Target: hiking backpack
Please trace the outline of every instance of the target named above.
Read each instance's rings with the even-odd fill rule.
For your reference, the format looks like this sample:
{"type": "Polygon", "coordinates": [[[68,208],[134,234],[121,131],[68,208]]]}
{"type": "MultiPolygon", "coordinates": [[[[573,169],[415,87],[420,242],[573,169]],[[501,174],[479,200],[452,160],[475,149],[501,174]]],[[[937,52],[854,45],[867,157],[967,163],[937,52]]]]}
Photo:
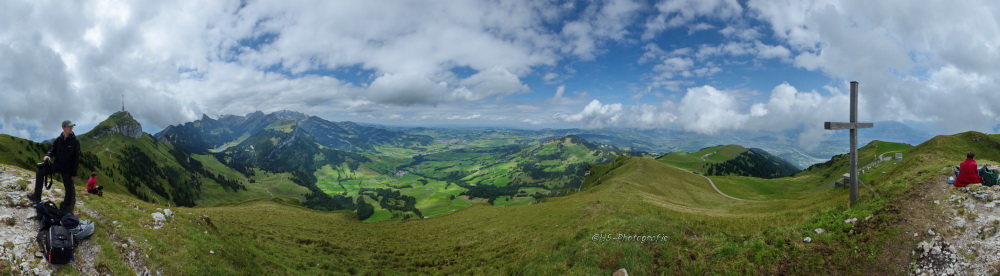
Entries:
{"type": "Polygon", "coordinates": [[[74,259],[74,249],[75,243],[74,238],[68,229],[60,225],[52,225],[47,229],[40,230],[36,240],[39,244],[44,252],[45,260],[52,264],[66,264],[74,259]]]}
{"type": "Polygon", "coordinates": [[[36,215],[40,222],[42,231],[46,229],[53,225],[60,225],[60,221],[63,217],[63,214],[53,202],[49,201],[44,201],[46,202],[41,202],[36,205],[35,208],[36,215]]]}
{"type": "Polygon", "coordinates": [[[998,173],[996,170],[992,170],[985,166],[979,170],[981,181],[984,186],[993,186],[998,184],[998,173]]]}

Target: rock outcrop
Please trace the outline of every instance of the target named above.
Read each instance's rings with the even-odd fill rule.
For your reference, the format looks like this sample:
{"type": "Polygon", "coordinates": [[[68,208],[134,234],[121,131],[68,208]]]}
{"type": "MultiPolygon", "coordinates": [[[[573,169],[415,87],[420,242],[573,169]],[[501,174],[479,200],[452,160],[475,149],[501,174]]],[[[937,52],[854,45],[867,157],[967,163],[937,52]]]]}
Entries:
{"type": "Polygon", "coordinates": [[[143,133],[141,125],[126,111],[113,113],[109,118],[102,122],[91,131],[86,134],[87,137],[93,139],[97,139],[104,136],[117,134],[133,138],[141,138],[143,133]]]}
{"type": "Polygon", "coordinates": [[[1000,273],[1000,238],[997,234],[1000,227],[1000,197],[1000,186],[986,187],[979,184],[972,184],[961,188],[948,187],[948,194],[941,195],[942,199],[934,200],[935,205],[939,205],[942,216],[949,218],[944,225],[932,225],[933,228],[913,235],[924,237],[911,254],[915,257],[911,265],[913,275],[995,275],[1000,273]]]}

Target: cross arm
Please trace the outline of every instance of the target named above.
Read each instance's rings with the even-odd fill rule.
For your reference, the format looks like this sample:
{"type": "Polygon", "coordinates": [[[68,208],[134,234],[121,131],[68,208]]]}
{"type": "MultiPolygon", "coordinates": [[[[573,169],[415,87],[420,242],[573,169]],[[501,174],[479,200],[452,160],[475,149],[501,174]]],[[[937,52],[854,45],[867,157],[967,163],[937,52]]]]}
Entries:
{"type": "Polygon", "coordinates": [[[834,122],[824,122],[824,128],[828,130],[845,129],[854,129],[867,128],[871,128],[875,125],[872,123],[856,123],[834,122]]]}

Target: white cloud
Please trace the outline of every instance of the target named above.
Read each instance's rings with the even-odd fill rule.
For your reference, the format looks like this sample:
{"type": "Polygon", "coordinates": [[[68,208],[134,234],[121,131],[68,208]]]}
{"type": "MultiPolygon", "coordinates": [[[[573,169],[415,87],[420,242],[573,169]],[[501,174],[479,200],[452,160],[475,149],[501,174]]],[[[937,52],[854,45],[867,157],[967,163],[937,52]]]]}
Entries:
{"type": "MultiPolygon", "coordinates": [[[[376,79],[367,90],[368,96],[376,102],[386,104],[409,105],[421,104],[432,105],[442,102],[447,95],[448,89],[446,83],[436,83],[429,78],[421,74],[386,74],[376,79]]],[[[466,90],[460,94],[474,95],[474,92],[466,90]]]]}
{"type": "Polygon", "coordinates": [[[600,7],[590,6],[580,15],[581,19],[565,24],[560,33],[569,41],[561,50],[579,57],[584,60],[592,60],[599,51],[599,43],[606,40],[613,41],[623,41],[628,33],[627,27],[632,24],[637,12],[643,5],[633,0],[610,0],[600,7]]]}
{"type": "Polygon", "coordinates": [[[690,23],[698,17],[703,17],[715,19],[730,19],[739,16],[743,13],[743,7],[735,0],[676,0],[672,1],[662,1],[655,6],[659,13],[655,16],[648,19],[645,24],[645,30],[642,36],[642,40],[648,40],[653,38],[663,31],[668,29],[682,26],[690,23]]]}
{"type": "Polygon", "coordinates": [[[855,80],[860,82],[861,103],[869,103],[867,111],[873,120],[903,120],[934,121],[946,132],[974,130],[991,131],[998,121],[994,115],[1000,113],[1000,105],[982,103],[999,101],[1000,80],[996,77],[1000,72],[1000,53],[997,49],[1000,27],[997,23],[1000,7],[994,1],[962,1],[958,2],[938,1],[923,2],[903,1],[881,1],[874,5],[869,1],[754,1],[748,2],[748,7],[762,20],[768,23],[778,39],[790,47],[795,65],[804,69],[820,71],[837,80],[855,80]]]}
{"type": "Polygon", "coordinates": [[[586,126],[592,128],[614,127],[619,125],[619,119],[621,118],[622,104],[618,103],[606,105],[601,104],[600,100],[592,100],[580,113],[574,114],[566,114],[558,113],[553,117],[568,122],[581,122],[586,126]]]}
{"type": "Polygon", "coordinates": [[[498,67],[487,70],[481,71],[463,80],[459,83],[464,89],[457,89],[454,94],[457,98],[473,101],[492,96],[503,97],[525,92],[529,90],[528,86],[522,83],[519,78],[506,70],[498,67]]]}
{"type": "Polygon", "coordinates": [[[844,109],[848,108],[847,95],[835,91],[831,96],[824,96],[817,92],[802,92],[784,82],[773,89],[767,102],[749,105],[739,100],[734,91],[724,91],[708,85],[686,89],[686,93],[679,102],[666,101],[658,105],[638,104],[626,109],[621,103],[603,104],[597,100],[590,102],[581,112],[574,114],[558,114],[555,118],[569,122],[582,122],[585,126],[594,128],[609,127],[660,128],[667,127],[674,127],[693,132],[711,135],[730,130],[756,130],[779,131],[791,129],[804,129],[799,138],[800,145],[808,147],[815,146],[830,134],[823,131],[821,123],[825,121],[843,120],[844,109]]]}

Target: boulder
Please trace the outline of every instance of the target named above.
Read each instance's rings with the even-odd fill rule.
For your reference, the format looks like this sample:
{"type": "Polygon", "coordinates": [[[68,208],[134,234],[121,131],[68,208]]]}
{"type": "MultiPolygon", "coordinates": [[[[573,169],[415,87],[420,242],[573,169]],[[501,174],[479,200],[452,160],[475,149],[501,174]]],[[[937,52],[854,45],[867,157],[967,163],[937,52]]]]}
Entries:
{"type": "Polygon", "coordinates": [[[154,212],[156,213],[152,213],[152,217],[155,223],[156,222],[161,222],[161,223],[166,221],[166,218],[164,214],[159,212],[154,212]]]}

